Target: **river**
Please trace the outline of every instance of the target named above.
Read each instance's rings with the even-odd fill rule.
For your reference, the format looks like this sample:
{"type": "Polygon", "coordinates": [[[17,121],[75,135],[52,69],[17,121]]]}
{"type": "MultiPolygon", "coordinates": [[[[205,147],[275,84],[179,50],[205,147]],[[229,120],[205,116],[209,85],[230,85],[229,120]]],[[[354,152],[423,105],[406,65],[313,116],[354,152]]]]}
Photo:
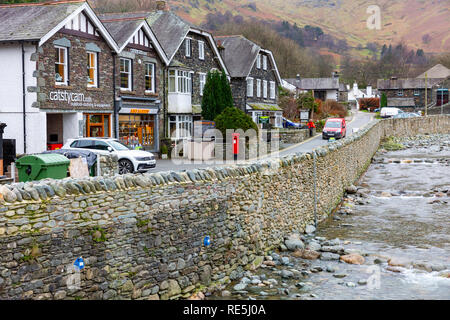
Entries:
{"type": "Polygon", "coordinates": [[[209,299],[403,299],[450,299],[450,135],[438,135],[401,141],[407,148],[403,150],[391,151],[379,150],[367,172],[363,175],[352,192],[346,196],[341,206],[334,214],[320,224],[314,234],[299,236],[308,249],[314,249],[323,255],[317,260],[299,258],[291,251],[274,252],[266,258],[265,265],[254,272],[244,271],[233,277],[233,281],[209,299]],[[339,255],[355,253],[364,257],[364,264],[348,264],[339,260],[339,255]]]}

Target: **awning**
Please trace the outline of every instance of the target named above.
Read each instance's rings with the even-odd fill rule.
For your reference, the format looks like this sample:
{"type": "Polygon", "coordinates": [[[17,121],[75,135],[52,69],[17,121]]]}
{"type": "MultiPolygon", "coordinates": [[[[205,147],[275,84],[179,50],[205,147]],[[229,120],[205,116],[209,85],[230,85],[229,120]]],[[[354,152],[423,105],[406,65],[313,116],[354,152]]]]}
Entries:
{"type": "Polygon", "coordinates": [[[282,112],[283,110],[278,105],[274,104],[255,103],[248,103],[247,106],[247,110],[256,110],[260,111],[277,112],[277,111],[282,112]]]}

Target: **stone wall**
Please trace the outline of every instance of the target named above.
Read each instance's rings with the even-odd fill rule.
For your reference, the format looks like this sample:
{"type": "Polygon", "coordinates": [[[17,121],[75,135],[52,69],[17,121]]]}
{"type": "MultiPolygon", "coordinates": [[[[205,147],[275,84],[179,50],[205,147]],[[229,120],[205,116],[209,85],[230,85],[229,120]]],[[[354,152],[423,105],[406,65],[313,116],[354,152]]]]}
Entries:
{"type": "Polygon", "coordinates": [[[0,187],[0,299],[171,299],[190,296],[194,292],[234,278],[245,268],[257,268],[262,262],[264,254],[280,245],[284,235],[303,230],[314,221],[314,165],[317,169],[317,211],[319,220],[327,216],[339,202],[346,186],[354,182],[367,167],[383,136],[449,132],[450,117],[433,116],[426,118],[378,120],[351,136],[317,149],[312,153],[293,154],[279,159],[230,166],[180,172],[167,172],[117,176],[110,178],[96,177],[79,180],[52,180],[0,187]],[[72,269],[73,261],[82,256],[86,267],[78,273],[72,269]],[[202,242],[205,236],[211,237],[211,245],[205,247],[202,242]]]}
{"type": "Polygon", "coordinates": [[[294,129],[280,129],[279,132],[280,141],[286,144],[294,144],[299,143],[309,138],[309,129],[302,129],[298,130],[294,129]]]}

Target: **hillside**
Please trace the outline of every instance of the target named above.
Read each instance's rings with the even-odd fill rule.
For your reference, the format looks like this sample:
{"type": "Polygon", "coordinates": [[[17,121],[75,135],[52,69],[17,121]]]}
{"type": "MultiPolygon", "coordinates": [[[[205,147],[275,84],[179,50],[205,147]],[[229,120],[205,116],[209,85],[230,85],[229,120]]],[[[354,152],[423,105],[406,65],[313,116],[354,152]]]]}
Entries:
{"type": "Polygon", "coordinates": [[[360,43],[363,47],[370,42],[377,42],[378,44],[404,42],[413,48],[422,48],[425,52],[434,53],[450,52],[450,23],[448,18],[450,13],[450,0],[288,0],[167,0],[169,7],[185,19],[193,23],[200,24],[204,22],[208,13],[229,11],[234,15],[240,15],[245,18],[250,17],[266,20],[283,20],[295,23],[299,26],[311,25],[320,27],[327,33],[339,39],[345,39],[350,46],[357,47],[360,43]],[[366,21],[370,14],[365,13],[369,5],[378,5],[381,10],[381,30],[368,30],[366,21]]]}

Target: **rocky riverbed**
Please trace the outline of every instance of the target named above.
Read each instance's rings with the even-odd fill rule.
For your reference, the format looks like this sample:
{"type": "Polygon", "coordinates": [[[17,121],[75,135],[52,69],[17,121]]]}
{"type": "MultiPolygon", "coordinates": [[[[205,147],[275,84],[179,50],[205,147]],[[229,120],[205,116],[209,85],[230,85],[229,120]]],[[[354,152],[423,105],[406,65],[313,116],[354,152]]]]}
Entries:
{"type": "Polygon", "coordinates": [[[395,144],[401,144],[398,151],[386,151],[382,146],[373,159],[373,163],[357,184],[348,188],[343,202],[333,215],[319,225],[317,230],[312,226],[307,227],[306,234],[287,234],[279,250],[269,253],[256,271],[247,271],[239,268],[232,272],[229,283],[220,287],[207,299],[288,299],[292,300],[319,299],[450,299],[450,135],[432,135],[403,139],[395,139],[395,144]]]}

